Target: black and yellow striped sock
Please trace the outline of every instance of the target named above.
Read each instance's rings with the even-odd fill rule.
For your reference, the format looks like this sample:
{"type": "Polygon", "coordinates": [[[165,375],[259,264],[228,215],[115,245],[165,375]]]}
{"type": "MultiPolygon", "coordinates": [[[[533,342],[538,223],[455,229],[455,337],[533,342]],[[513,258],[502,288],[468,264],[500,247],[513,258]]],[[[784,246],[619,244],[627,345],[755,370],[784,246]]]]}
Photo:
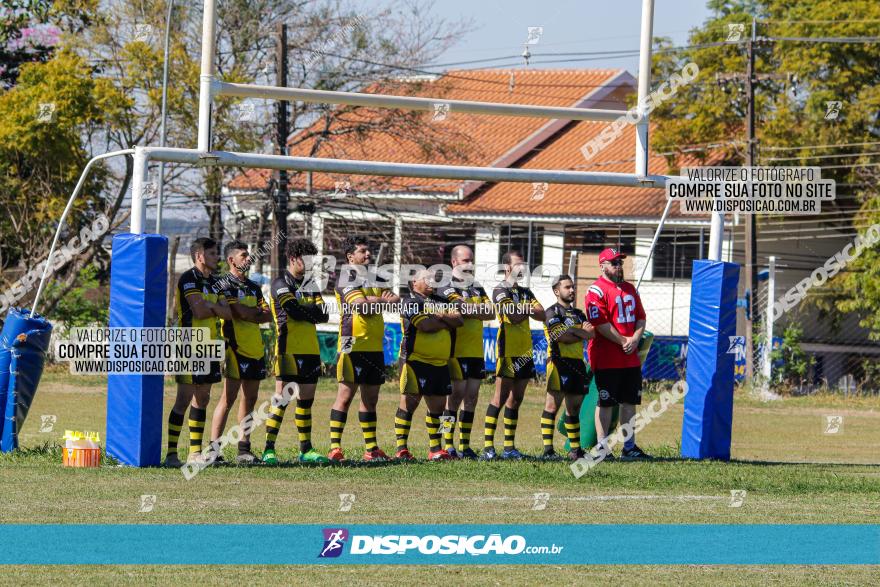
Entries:
{"type": "Polygon", "coordinates": [[[542,413],[540,422],[541,428],[544,451],[549,452],[553,450],[553,440],[555,413],[544,410],[542,413]]]}
{"type": "Polygon", "coordinates": [[[341,441],[347,418],[347,413],[333,409],[331,409],[330,420],[330,443],[331,449],[341,449],[341,441]]]}
{"type": "Polygon", "coordinates": [[[178,442],[184,419],[184,415],[171,410],[168,417],[168,421],[167,456],[177,455],[178,451],[178,442]]]}
{"type": "Polygon", "coordinates": [[[266,423],[266,437],[265,450],[274,450],[277,437],[280,431],[287,404],[279,405],[274,405],[277,403],[273,401],[269,411],[269,417],[266,423]]]}
{"type": "Polygon", "coordinates": [[[500,411],[500,407],[497,407],[490,403],[487,408],[484,424],[484,449],[492,448],[494,445],[494,438],[497,425],[497,421],[500,411]]]}
{"type": "Polygon", "coordinates": [[[312,450],[311,436],[312,426],[312,422],[311,409],[314,402],[314,398],[310,399],[297,399],[295,410],[295,422],[298,432],[298,436],[300,452],[304,454],[312,450]]]}
{"type": "Polygon", "coordinates": [[[504,449],[509,450],[515,448],[515,438],[518,419],[518,408],[516,409],[505,407],[503,420],[504,424],[504,449]]]}
{"type": "Polygon", "coordinates": [[[376,436],[377,416],[376,412],[359,412],[359,419],[362,430],[366,451],[371,451],[377,449],[378,445],[376,441],[376,436]]]}
{"type": "Polygon", "coordinates": [[[567,435],[569,441],[570,449],[574,450],[581,447],[580,440],[580,423],[578,414],[566,416],[565,426],[567,435]]]}
{"type": "Polygon", "coordinates": [[[412,420],[413,414],[398,407],[395,417],[395,424],[396,446],[397,450],[408,449],[408,441],[412,420]]]}
{"type": "Polygon", "coordinates": [[[426,426],[429,438],[429,451],[432,453],[441,449],[440,418],[441,414],[435,413],[427,413],[425,419],[426,426]]]}
{"type": "Polygon", "coordinates": [[[197,454],[201,452],[203,435],[206,421],[206,409],[203,409],[190,406],[188,423],[190,440],[190,454],[197,454]]]}
{"type": "Polygon", "coordinates": [[[459,451],[463,451],[470,448],[470,436],[475,414],[471,411],[460,410],[459,415],[460,430],[459,435],[459,451]]]}
{"type": "Polygon", "coordinates": [[[442,414],[445,427],[442,434],[443,438],[443,448],[447,450],[454,448],[454,436],[456,411],[445,409],[442,414]]]}

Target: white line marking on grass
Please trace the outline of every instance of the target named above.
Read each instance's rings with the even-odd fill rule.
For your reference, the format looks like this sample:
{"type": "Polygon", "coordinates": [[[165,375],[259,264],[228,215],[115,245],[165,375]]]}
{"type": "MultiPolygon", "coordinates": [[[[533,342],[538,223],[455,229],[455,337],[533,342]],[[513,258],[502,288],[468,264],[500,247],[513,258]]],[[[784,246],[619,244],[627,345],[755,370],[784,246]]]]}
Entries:
{"type": "MultiPolygon", "coordinates": [[[[688,495],[599,495],[597,496],[568,496],[554,497],[553,501],[605,501],[628,500],[664,500],[668,499],[675,500],[725,500],[729,497],[713,496],[688,495]]],[[[519,500],[524,501],[532,500],[532,497],[494,496],[489,496],[485,497],[449,497],[446,499],[461,501],[476,501],[480,502],[503,501],[519,500]]]]}

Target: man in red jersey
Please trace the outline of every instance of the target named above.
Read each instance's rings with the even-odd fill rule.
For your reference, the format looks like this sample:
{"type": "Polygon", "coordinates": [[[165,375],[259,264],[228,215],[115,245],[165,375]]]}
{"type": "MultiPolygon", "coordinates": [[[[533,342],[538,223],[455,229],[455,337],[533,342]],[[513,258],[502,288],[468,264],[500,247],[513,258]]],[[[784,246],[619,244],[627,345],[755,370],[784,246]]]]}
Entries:
{"type": "MultiPolygon", "coordinates": [[[[589,363],[594,373],[599,395],[596,414],[596,428],[598,444],[607,450],[607,459],[614,458],[607,444],[607,437],[610,432],[613,406],[619,406],[619,422],[627,422],[633,419],[636,406],[641,404],[642,378],[638,347],[646,325],[646,315],[635,286],[623,280],[623,260],[627,256],[610,247],[600,252],[599,263],[602,274],[589,288],[586,300],[587,318],[594,328],[597,335],[589,341],[588,352],[589,363]]],[[[622,453],[622,460],[648,460],[652,458],[637,447],[634,433],[625,443],[622,453]]]]}

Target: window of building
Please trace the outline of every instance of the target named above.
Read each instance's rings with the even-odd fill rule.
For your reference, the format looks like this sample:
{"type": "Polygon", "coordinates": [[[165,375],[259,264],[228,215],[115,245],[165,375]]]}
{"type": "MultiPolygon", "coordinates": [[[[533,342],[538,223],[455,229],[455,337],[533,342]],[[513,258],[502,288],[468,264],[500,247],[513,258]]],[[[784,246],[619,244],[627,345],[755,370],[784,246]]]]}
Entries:
{"type": "Polygon", "coordinates": [[[692,275],[692,260],[706,258],[708,251],[708,238],[703,238],[702,251],[700,247],[701,241],[700,231],[674,229],[661,235],[653,254],[653,279],[690,279],[692,275]]]}
{"type": "Polygon", "coordinates": [[[543,258],[543,242],[544,230],[542,226],[532,225],[530,236],[528,225],[509,225],[501,227],[500,238],[499,255],[498,262],[501,263],[501,259],[506,252],[514,250],[520,251],[527,262],[531,270],[541,265],[543,258]]]}

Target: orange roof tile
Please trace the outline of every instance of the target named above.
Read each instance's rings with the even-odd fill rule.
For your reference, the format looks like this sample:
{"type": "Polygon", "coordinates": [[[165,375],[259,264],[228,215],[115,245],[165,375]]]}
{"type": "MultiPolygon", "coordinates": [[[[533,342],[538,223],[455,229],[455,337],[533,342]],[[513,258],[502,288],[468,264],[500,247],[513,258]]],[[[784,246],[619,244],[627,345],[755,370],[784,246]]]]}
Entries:
{"type": "MultiPolygon", "coordinates": [[[[463,202],[447,205],[448,215],[507,215],[573,217],[591,217],[595,216],[655,218],[661,215],[666,204],[665,190],[661,189],[631,188],[602,185],[589,185],[551,184],[543,191],[536,194],[533,184],[506,182],[486,185],[479,194],[463,202]]],[[[633,173],[635,153],[635,126],[627,125],[619,136],[588,161],[581,152],[581,148],[607,127],[608,123],[586,121],[573,123],[540,148],[526,161],[516,168],[633,173]]],[[[669,170],[665,157],[651,152],[648,169],[650,174],[667,174],[669,170]]],[[[710,162],[700,162],[692,155],[678,158],[679,164],[704,165],[720,161],[724,156],[723,151],[712,151],[709,155],[710,162]]],[[[670,210],[670,216],[680,216],[678,205],[670,210]]]]}

